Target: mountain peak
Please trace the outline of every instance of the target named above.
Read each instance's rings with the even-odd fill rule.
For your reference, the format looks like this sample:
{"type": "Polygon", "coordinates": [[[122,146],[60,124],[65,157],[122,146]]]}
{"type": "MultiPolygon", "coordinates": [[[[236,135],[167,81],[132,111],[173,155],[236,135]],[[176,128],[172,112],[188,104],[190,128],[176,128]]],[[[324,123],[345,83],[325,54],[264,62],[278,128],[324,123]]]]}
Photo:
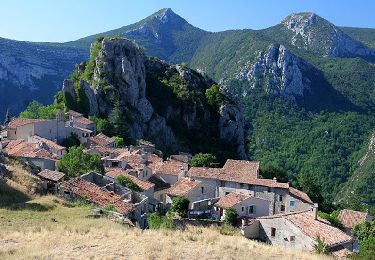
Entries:
{"type": "Polygon", "coordinates": [[[286,17],[282,22],[282,23],[290,29],[292,29],[298,27],[312,25],[318,24],[320,22],[332,24],[323,18],[312,12],[302,12],[300,13],[293,13],[286,17]]]}
{"type": "Polygon", "coordinates": [[[151,17],[160,21],[163,23],[167,23],[168,21],[175,22],[177,21],[182,22],[186,22],[183,18],[178,15],[170,8],[164,8],[160,10],[152,15],[151,17]]]}

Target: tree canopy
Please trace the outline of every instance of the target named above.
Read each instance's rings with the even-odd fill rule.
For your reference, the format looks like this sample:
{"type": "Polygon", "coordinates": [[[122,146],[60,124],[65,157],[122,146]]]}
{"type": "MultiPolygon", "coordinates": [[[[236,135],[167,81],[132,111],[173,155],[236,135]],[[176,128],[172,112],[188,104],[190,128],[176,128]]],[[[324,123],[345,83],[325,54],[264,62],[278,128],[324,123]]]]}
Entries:
{"type": "Polygon", "coordinates": [[[217,157],[213,155],[208,153],[199,153],[195,155],[194,155],[191,162],[191,166],[196,167],[212,167],[216,164],[218,163],[217,157]]]}

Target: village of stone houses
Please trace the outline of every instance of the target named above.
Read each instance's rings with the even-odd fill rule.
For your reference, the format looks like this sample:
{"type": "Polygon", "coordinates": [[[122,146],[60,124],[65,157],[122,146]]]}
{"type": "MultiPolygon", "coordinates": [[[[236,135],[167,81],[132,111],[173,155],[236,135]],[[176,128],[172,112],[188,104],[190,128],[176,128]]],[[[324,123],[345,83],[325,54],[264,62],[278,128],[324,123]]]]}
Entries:
{"type": "Polygon", "coordinates": [[[96,124],[78,112],[72,111],[64,112],[59,110],[55,119],[49,120],[16,118],[7,123],[1,133],[0,175],[7,174],[6,161],[16,159],[32,169],[31,174],[38,178],[32,189],[41,196],[51,194],[70,202],[83,200],[93,205],[93,216],[98,217],[102,215],[110,216],[112,221],[136,229],[148,229],[152,225],[149,220],[155,213],[159,216],[168,216],[177,225],[210,226],[215,225],[220,226],[230,224],[237,228],[239,233],[247,239],[260,241],[283,248],[309,252],[313,251],[318,239],[322,241],[333,256],[341,258],[358,249],[358,242],[351,234],[351,230],[356,225],[373,219],[368,213],[342,209],[338,217],[345,229],[341,230],[318,216],[319,205],[310,199],[307,194],[293,187],[288,183],[279,182],[276,178],[264,179],[259,176],[259,162],[253,161],[228,159],[222,167],[191,167],[192,155],[183,153],[163,157],[163,153],[151,143],[144,141],[135,146],[118,147],[114,139],[96,131],[96,124]],[[68,151],[58,143],[73,134],[78,138],[84,153],[99,155],[104,171],[90,171],[78,177],[69,177],[65,174],[56,170],[56,166],[68,151]]]}

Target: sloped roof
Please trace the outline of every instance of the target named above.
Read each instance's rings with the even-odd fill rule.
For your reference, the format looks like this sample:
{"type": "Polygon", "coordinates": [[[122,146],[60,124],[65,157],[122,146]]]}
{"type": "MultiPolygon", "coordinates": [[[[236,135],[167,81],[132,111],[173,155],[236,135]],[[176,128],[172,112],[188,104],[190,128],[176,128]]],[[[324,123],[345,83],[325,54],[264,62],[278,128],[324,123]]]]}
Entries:
{"type": "Polygon", "coordinates": [[[104,147],[111,144],[115,142],[115,140],[101,133],[100,133],[95,136],[91,137],[90,137],[87,139],[93,143],[98,145],[104,147]]]}
{"type": "Polygon", "coordinates": [[[313,204],[313,202],[307,194],[299,190],[292,187],[289,187],[289,194],[301,200],[310,204],[313,204]]]}
{"type": "Polygon", "coordinates": [[[170,184],[164,181],[157,176],[156,175],[152,175],[148,180],[150,182],[154,184],[154,192],[162,190],[168,189],[172,186],[170,184]]]}
{"type": "Polygon", "coordinates": [[[188,168],[188,164],[175,160],[172,159],[165,161],[158,166],[155,170],[155,174],[160,175],[167,175],[178,176],[180,173],[182,169],[187,170],[188,168]]]}
{"type": "Polygon", "coordinates": [[[46,169],[36,174],[40,177],[44,179],[49,180],[56,182],[64,178],[65,174],[61,172],[48,170],[49,169],[46,169]]]}
{"type": "Polygon", "coordinates": [[[130,174],[131,170],[112,169],[107,169],[106,174],[106,175],[110,177],[115,178],[121,175],[129,178],[136,184],[141,188],[144,190],[147,190],[155,186],[154,184],[147,181],[142,180],[130,174]]]}
{"type": "Polygon", "coordinates": [[[338,218],[345,228],[352,228],[356,225],[360,224],[366,221],[369,216],[369,214],[365,212],[356,211],[347,209],[344,209],[340,211],[338,218]]]}
{"type": "Polygon", "coordinates": [[[222,208],[230,208],[238,204],[239,203],[248,199],[252,197],[251,196],[239,193],[236,193],[232,192],[221,198],[215,203],[215,206],[222,208]]]}
{"type": "Polygon", "coordinates": [[[67,190],[81,197],[86,199],[90,202],[98,205],[102,207],[109,205],[113,205],[117,209],[119,213],[123,214],[127,214],[131,212],[135,209],[135,204],[123,201],[120,196],[113,192],[106,191],[94,184],[90,182],[77,178],[64,182],[61,186],[62,188],[67,190]]]}
{"type": "Polygon", "coordinates": [[[197,181],[190,180],[186,178],[185,178],[178,181],[174,184],[168,189],[167,194],[174,196],[185,196],[193,189],[201,184],[201,182],[197,181]]]}
{"type": "Polygon", "coordinates": [[[54,142],[45,138],[41,137],[37,135],[33,135],[32,138],[44,143],[49,147],[57,150],[65,150],[67,149],[63,146],[61,146],[54,142]]]}
{"type": "Polygon", "coordinates": [[[8,124],[8,128],[12,128],[12,129],[25,125],[31,124],[37,122],[44,121],[46,120],[34,119],[29,119],[19,118],[15,118],[17,119],[14,119],[8,124]]]}
{"type": "Polygon", "coordinates": [[[269,187],[281,188],[288,189],[290,184],[286,183],[280,183],[275,180],[271,179],[260,179],[254,178],[254,174],[245,174],[240,171],[239,172],[233,171],[227,171],[223,168],[218,168],[196,167],[191,167],[188,173],[189,176],[193,178],[202,178],[218,180],[234,182],[269,187]]]}
{"type": "Polygon", "coordinates": [[[318,217],[319,218],[315,219],[313,213],[310,209],[306,211],[294,212],[292,213],[278,214],[270,216],[261,217],[257,219],[268,219],[283,218],[289,221],[302,231],[306,235],[312,239],[315,240],[318,236],[330,247],[352,241],[354,239],[339,229],[333,226],[327,221],[318,217]]]}
{"type": "Polygon", "coordinates": [[[229,174],[234,174],[247,175],[253,178],[258,178],[259,167],[259,163],[260,162],[256,161],[238,160],[228,159],[223,167],[223,170],[227,172],[229,174]]]}
{"type": "Polygon", "coordinates": [[[12,156],[30,158],[37,158],[53,160],[57,160],[56,156],[52,154],[52,153],[41,147],[36,143],[33,143],[27,142],[23,140],[11,140],[4,149],[10,156],[12,156]]]}

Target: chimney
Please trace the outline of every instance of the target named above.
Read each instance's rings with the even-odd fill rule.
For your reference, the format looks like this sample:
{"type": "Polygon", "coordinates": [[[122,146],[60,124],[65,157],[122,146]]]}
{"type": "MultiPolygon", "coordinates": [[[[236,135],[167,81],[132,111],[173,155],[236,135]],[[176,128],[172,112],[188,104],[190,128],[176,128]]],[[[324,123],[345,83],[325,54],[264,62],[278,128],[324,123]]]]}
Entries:
{"type": "Polygon", "coordinates": [[[318,214],[318,203],[314,203],[312,210],[313,214],[314,220],[317,220],[318,214]]]}
{"type": "Polygon", "coordinates": [[[274,176],[273,180],[276,184],[277,181],[277,178],[275,177],[274,176]]]}

